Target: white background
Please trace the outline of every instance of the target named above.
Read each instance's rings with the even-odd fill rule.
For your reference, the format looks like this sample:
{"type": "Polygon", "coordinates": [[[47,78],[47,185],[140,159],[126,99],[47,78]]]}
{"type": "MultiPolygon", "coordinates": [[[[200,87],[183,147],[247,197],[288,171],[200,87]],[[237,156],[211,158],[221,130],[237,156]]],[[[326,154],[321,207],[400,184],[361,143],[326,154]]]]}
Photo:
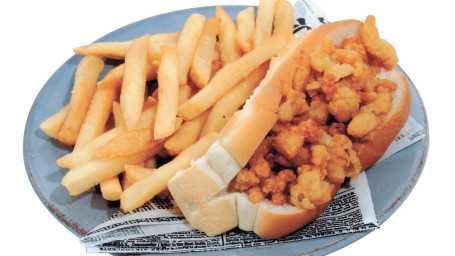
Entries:
{"type": "MultiPolygon", "coordinates": [[[[214,1],[111,1],[104,0],[96,1],[42,1],[1,1],[0,6],[0,48],[1,52],[0,69],[0,137],[0,155],[2,172],[0,211],[2,224],[0,232],[3,238],[0,254],[7,255],[13,253],[21,255],[85,255],[85,250],[76,237],[55,219],[42,204],[33,190],[27,177],[22,156],[22,145],[23,133],[28,112],[40,89],[51,75],[73,54],[72,48],[89,43],[122,26],[154,15],[180,9],[199,6],[229,4],[258,4],[258,0],[214,1]]],[[[454,29],[453,10],[449,5],[451,1],[438,0],[428,1],[410,1],[388,0],[373,1],[351,0],[318,0],[318,4],[324,9],[328,20],[354,18],[362,20],[369,14],[375,14],[381,35],[396,47],[402,67],[411,78],[422,96],[428,115],[430,131],[430,149],[424,171],[418,183],[406,201],[380,228],[364,238],[332,254],[335,255],[414,255],[437,255],[451,252],[453,240],[448,230],[453,230],[453,204],[454,168],[451,161],[453,144],[454,76],[454,37],[450,35],[454,29]]]]}

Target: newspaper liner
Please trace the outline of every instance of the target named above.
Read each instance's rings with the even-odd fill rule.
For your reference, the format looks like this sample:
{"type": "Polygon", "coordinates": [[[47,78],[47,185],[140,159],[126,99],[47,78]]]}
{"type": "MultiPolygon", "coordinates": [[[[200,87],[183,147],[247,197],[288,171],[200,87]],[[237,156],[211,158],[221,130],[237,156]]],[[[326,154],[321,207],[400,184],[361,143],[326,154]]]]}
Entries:
{"type": "MultiPolygon", "coordinates": [[[[362,173],[356,181],[351,181],[347,187],[341,189],[327,208],[315,221],[298,231],[278,239],[264,239],[251,232],[246,232],[237,228],[219,236],[209,237],[202,232],[193,229],[188,223],[172,199],[153,199],[142,207],[130,212],[120,211],[82,237],[80,241],[87,249],[87,253],[107,252],[112,253],[166,253],[208,251],[276,244],[328,236],[372,230],[379,228],[366,175],[362,173]]],[[[313,3],[309,0],[295,0],[290,2],[294,5],[294,35],[299,36],[305,31],[326,22],[323,12],[313,3]]],[[[381,159],[381,161],[424,138],[425,136],[423,127],[410,116],[405,126],[400,132],[381,159]]]]}

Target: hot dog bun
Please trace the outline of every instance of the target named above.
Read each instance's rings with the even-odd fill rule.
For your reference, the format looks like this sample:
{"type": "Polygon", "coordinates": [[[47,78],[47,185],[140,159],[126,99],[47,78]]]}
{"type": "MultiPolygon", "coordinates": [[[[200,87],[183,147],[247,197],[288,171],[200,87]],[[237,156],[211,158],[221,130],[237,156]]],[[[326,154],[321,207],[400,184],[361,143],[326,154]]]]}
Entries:
{"type": "MultiPolygon", "coordinates": [[[[280,101],[282,97],[281,90],[282,84],[291,83],[300,61],[299,55],[305,54],[309,55],[320,43],[323,38],[329,38],[337,45],[341,45],[343,40],[360,34],[363,23],[354,19],[325,24],[310,31],[293,41],[275,57],[271,61],[267,75],[241,110],[235,113],[220,133],[217,139],[204,156],[194,162],[189,169],[181,171],[169,181],[168,187],[174,199],[191,225],[211,236],[220,234],[238,226],[241,230],[252,231],[263,238],[278,238],[299,229],[317,218],[330,202],[315,203],[313,208],[302,209],[287,203],[283,205],[274,205],[266,199],[256,204],[250,202],[246,193],[226,192],[230,182],[246,164],[277,121],[280,101]]],[[[398,87],[393,94],[393,107],[385,119],[369,136],[369,140],[356,140],[353,144],[364,171],[379,159],[405,123],[409,114],[411,100],[408,85],[402,74],[395,71],[385,71],[378,76],[397,82],[398,87]]],[[[324,180],[325,187],[333,200],[341,183],[324,180]]],[[[324,143],[329,144],[332,137],[326,138],[324,143]]]]}

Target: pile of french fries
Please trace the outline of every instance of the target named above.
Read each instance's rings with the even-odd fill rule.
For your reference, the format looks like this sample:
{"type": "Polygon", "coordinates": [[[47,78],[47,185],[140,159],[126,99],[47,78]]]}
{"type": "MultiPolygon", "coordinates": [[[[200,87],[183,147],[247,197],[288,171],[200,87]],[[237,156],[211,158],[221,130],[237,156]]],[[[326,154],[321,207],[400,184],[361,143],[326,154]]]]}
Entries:
{"type": "Polygon", "coordinates": [[[99,184],[103,198],[113,201],[120,200],[121,208],[126,211],[134,210],[167,189],[167,182],[179,171],[189,167],[191,161],[201,157],[216,139],[217,134],[232,116],[244,103],[266,75],[270,59],[274,56],[293,39],[293,10],[291,4],[283,0],[261,0],[256,15],[253,6],[238,12],[235,23],[221,7],[216,7],[216,17],[207,18],[200,14],[191,14],[180,32],[146,35],[129,41],[94,43],[73,49],[76,54],[85,55],[77,66],[70,102],[58,112],[40,124],[40,128],[49,136],[70,147],[74,147],[73,151],[57,160],[58,165],[69,170],[61,181],[71,195],[81,194],[99,184]],[[104,65],[104,58],[122,59],[123,63],[113,68],[103,77],[99,77],[104,65]],[[157,80],[157,89],[147,85],[147,81],[157,80]],[[157,163],[159,159],[168,159],[167,163],[157,163]]]}

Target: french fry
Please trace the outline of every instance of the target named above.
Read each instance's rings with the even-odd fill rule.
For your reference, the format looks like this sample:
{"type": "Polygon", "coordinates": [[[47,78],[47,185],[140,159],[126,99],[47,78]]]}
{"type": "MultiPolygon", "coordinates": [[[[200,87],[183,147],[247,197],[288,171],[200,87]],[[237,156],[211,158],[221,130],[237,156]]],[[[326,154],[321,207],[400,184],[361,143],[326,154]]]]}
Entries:
{"type": "MultiPolygon", "coordinates": [[[[129,47],[133,44],[136,39],[120,42],[100,42],[74,48],[73,50],[76,54],[85,55],[92,55],[103,56],[108,58],[117,59],[124,59],[129,47]]],[[[163,33],[151,35],[148,36],[151,43],[156,42],[175,42],[179,39],[180,32],[173,32],[171,33],[163,33]]]]}
{"type": "Polygon", "coordinates": [[[103,56],[108,58],[117,59],[124,59],[126,53],[128,49],[132,43],[131,41],[126,41],[124,42],[102,42],[94,43],[87,45],[75,48],[73,50],[76,54],[83,55],[92,55],[103,56]]]}
{"type": "Polygon", "coordinates": [[[134,42],[128,50],[125,57],[125,63],[124,74],[120,96],[120,104],[126,129],[129,130],[133,129],[140,117],[142,111],[144,100],[144,96],[146,84],[146,75],[147,51],[148,37],[146,36],[141,38],[134,41],[134,42]]]}
{"type": "Polygon", "coordinates": [[[77,67],[72,93],[69,105],[69,110],[63,123],[57,135],[58,140],[65,145],[70,146],[75,145],[81,127],[86,115],[92,98],[96,88],[96,83],[100,73],[104,66],[104,64],[101,58],[93,55],[88,55],[81,60],[77,67]]]}
{"type": "Polygon", "coordinates": [[[177,155],[185,149],[196,142],[198,139],[208,114],[207,110],[206,113],[200,115],[196,118],[192,120],[183,123],[179,130],[170,137],[165,143],[165,147],[167,151],[170,155],[177,155]]]}
{"type": "Polygon", "coordinates": [[[118,94],[118,91],[114,89],[102,89],[96,88],[95,92],[93,96],[88,110],[86,116],[82,125],[73,150],[77,150],[90,141],[104,132],[105,126],[111,112],[113,103],[118,94]]]}
{"type": "Polygon", "coordinates": [[[158,101],[154,98],[152,96],[148,96],[145,101],[144,103],[143,110],[147,109],[156,105],[157,105],[158,101]]]}
{"type": "Polygon", "coordinates": [[[188,100],[191,96],[191,86],[187,85],[184,85],[179,87],[179,106],[188,100]]]}
{"type": "Polygon", "coordinates": [[[242,51],[236,41],[235,36],[236,30],[236,26],[227,13],[221,7],[217,6],[216,9],[216,17],[221,18],[221,21],[219,35],[219,40],[220,54],[222,65],[223,66],[233,62],[238,59],[242,55],[242,51]]]}
{"type": "Polygon", "coordinates": [[[203,136],[211,132],[220,132],[223,127],[237,110],[243,105],[253,92],[253,91],[259,84],[265,76],[268,68],[268,63],[264,63],[256,69],[234,87],[227,92],[213,107],[210,111],[206,122],[201,132],[200,136],[203,136]]]}
{"type": "Polygon", "coordinates": [[[173,42],[150,42],[148,45],[148,63],[153,63],[151,62],[158,60],[158,62],[161,58],[161,46],[164,45],[168,45],[174,48],[178,47],[177,46],[177,41],[173,42]]]}
{"type": "MultiPolygon", "coordinates": [[[[57,164],[62,167],[73,168],[77,165],[87,162],[96,158],[95,154],[98,149],[113,139],[125,133],[126,132],[122,123],[116,125],[116,127],[108,131],[97,137],[78,150],[64,156],[57,160],[57,164]]],[[[156,112],[156,107],[151,107],[142,113],[137,125],[137,129],[144,128],[149,128],[153,127],[153,123],[155,118],[156,112]]],[[[120,115],[117,114],[118,121],[122,120],[121,117],[121,110],[120,115]]],[[[115,106],[113,106],[113,110],[118,111],[115,106]]]]}
{"type": "MultiPolygon", "coordinates": [[[[103,89],[118,89],[121,87],[123,80],[125,64],[121,64],[113,68],[104,76],[102,80],[97,83],[98,88],[103,89]]],[[[158,63],[154,62],[150,63],[152,64],[147,64],[146,69],[146,79],[147,81],[156,79],[157,75],[158,63]]]]}
{"type": "Polygon", "coordinates": [[[293,32],[294,24],[294,20],[293,7],[291,3],[285,0],[278,0],[276,4],[275,15],[274,21],[273,30],[272,34],[278,34],[284,31],[293,32]]]}
{"type": "Polygon", "coordinates": [[[50,137],[55,138],[57,138],[58,131],[59,131],[68,113],[69,109],[69,104],[68,104],[63,107],[63,108],[53,115],[41,123],[39,127],[44,133],[50,137]]]}
{"type": "Polygon", "coordinates": [[[154,148],[135,154],[135,155],[116,158],[108,159],[96,159],[77,166],[69,170],[63,178],[61,184],[66,187],[70,195],[79,195],[104,180],[117,175],[123,171],[125,164],[134,164],[139,163],[159,152],[163,147],[163,143],[159,143],[154,148]]]}
{"type": "Polygon", "coordinates": [[[235,38],[237,43],[242,50],[242,51],[246,53],[252,50],[253,46],[254,31],[255,23],[255,16],[253,7],[248,7],[238,13],[236,18],[237,30],[235,34],[235,38]]]}
{"type": "Polygon", "coordinates": [[[211,78],[209,79],[212,79],[215,74],[220,70],[222,66],[221,61],[217,60],[213,60],[212,63],[211,78]]]}
{"type": "Polygon", "coordinates": [[[118,127],[123,125],[123,119],[119,103],[116,101],[114,101],[112,105],[112,112],[114,119],[115,127],[118,127]]]}
{"type": "Polygon", "coordinates": [[[178,64],[179,62],[177,52],[174,48],[163,44],[162,49],[162,55],[158,73],[158,100],[156,118],[154,128],[154,135],[155,139],[161,139],[170,135],[175,131],[179,99],[179,94],[178,64]]]}
{"type": "MultiPolygon", "coordinates": [[[[120,182],[119,175],[117,175],[105,180],[101,181],[100,183],[100,187],[101,193],[103,198],[110,201],[116,201],[120,200],[120,196],[123,190],[120,182]]],[[[113,103],[112,112],[114,116],[115,126],[116,128],[123,126],[123,118],[121,112],[120,106],[118,102],[114,101],[113,103]]]]}
{"type": "Polygon", "coordinates": [[[260,45],[272,35],[272,29],[276,3],[277,0],[260,0],[260,3],[258,7],[256,20],[256,24],[254,36],[254,49],[260,45]]]}
{"type": "Polygon", "coordinates": [[[138,129],[130,130],[117,136],[104,145],[98,148],[94,155],[98,158],[113,158],[125,156],[133,155],[139,152],[150,149],[156,145],[161,143],[161,141],[154,138],[153,133],[153,129],[147,127],[138,129]]]}
{"type": "Polygon", "coordinates": [[[207,20],[200,38],[199,43],[194,56],[190,70],[190,78],[199,88],[203,88],[209,81],[212,69],[212,61],[218,33],[221,20],[220,18],[215,17],[207,20]]]}
{"type": "Polygon", "coordinates": [[[111,140],[124,132],[124,127],[117,127],[110,130],[95,138],[77,151],[73,151],[70,153],[58,159],[57,162],[58,165],[64,168],[73,168],[78,165],[82,164],[95,159],[95,153],[97,149],[109,142],[111,140]]]}
{"type": "Polygon", "coordinates": [[[121,196],[121,208],[125,211],[130,211],[139,207],[167,188],[167,183],[179,170],[183,170],[189,167],[191,162],[192,161],[202,156],[217,138],[217,133],[212,133],[200,139],[195,143],[180,153],[178,156],[168,163],[163,165],[150,175],[135,183],[125,190],[123,192],[121,196]]]}
{"type": "Polygon", "coordinates": [[[145,160],[143,166],[146,168],[156,169],[157,167],[157,161],[155,156],[153,156],[150,158],[145,160]]]}
{"type": "Polygon", "coordinates": [[[219,42],[218,40],[215,44],[215,48],[213,52],[213,57],[212,61],[216,61],[221,62],[220,49],[219,42]]]}
{"type": "MultiPolygon", "coordinates": [[[[134,177],[132,177],[130,178],[129,174],[125,171],[121,172],[123,173],[122,177],[121,184],[123,191],[125,190],[134,183],[133,181],[134,177]]],[[[134,166],[138,166],[142,167],[144,165],[142,161],[141,163],[135,164],[134,166]]],[[[125,167],[130,166],[132,166],[133,165],[125,165],[125,167]]]]}
{"type": "Polygon", "coordinates": [[[152,173],[157,170],[152,168],[147,168],[140,165],[125,165],[125,175],[128,176],[128,180],[130,181],[130,185],[135,183],[141,180],[152,173]]]}
{"type": "Polygon", "coordinates": [[[122,189],[123,191],[125,190],[133,184],[132,180],[131,182],[129,178],[129,176],[125,173],[127,172],[123,172],[123,174],[121,182],[122,189]]]}
{"type": "Polygon", "coordinates": [[[149,41],[152,42],[177,42],[179,39],[181,32],[170,32],[168,33],[160,33],[154,34],[149,36],[149,41]]]}
{"type": "Polygon", "coordinates": [[[119,66],[114,67],[106,73],[102,80],[97,83],[97,87],[101,89],[118,89],[121,87],[123,79],[125,65],[123,64],[117,65],[119,66]]]}
{"type": "Polygon", "coordinates": [[[112,177],[107,179],[100,182],[100,188],[102,195],[103,198],[109,201],[116,201],[120,200],[121,192],[122,194],[122,189],[118,175],[112,177]]]}
{"type": "Polygon", "coordinates": [[[187,101],[179,107],[178,115],[185,120],[190,120],[201,114],[216,103],[224,94],[255,69],[275,55],[293,38],[292,34],[285,32],[278,35],[271,37],[258,47],[243,56],[236,61],[220,69],[210,81],[208,85],[202,89],[187,101]]]}
{"type": "Polygon", "coordinates": [[[149,108],[145,109],[142,113],[140,118],[136,126],[137,129],[144,128],[152,128],[154,124],[156,116],[157,107],[156,105],[149,108]]]}
{"type": "Polygon", "coordinates": [[[206,18],[202,15],[198,14],[191,14],[187,20],[181,32],[177,45],[178,60],[179,64],[178,72],[179,84],[183,85],[187,83],[187,78],[190,67],[203,29],[206,18]]]}

